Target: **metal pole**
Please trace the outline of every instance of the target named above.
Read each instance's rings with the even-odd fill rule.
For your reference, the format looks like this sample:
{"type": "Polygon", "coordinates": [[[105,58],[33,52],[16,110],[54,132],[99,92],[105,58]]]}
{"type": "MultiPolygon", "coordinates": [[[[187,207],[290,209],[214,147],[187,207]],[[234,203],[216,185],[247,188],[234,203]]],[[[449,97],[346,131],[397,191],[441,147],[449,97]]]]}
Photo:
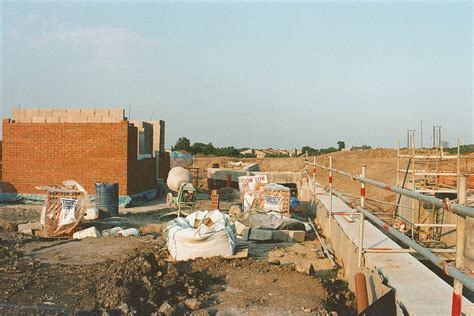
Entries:
{"type": "MultiPolygon", "coordinates": [[[[416,173],[415,175],[416,169],[416,159],[414,158],[416,153],[415,152],[415,144],[413,144],[412,153],[412,190],[416,192],[416,173]]],[[[411,223],[415,223],[415,215],[416,203],[415,199],[412,199],[411,219],[411,223]]],[[[415,228],[413,224],[411,226],[411,238],[415,240],[415,228]]]]}
{"type": "MultiPolygon", "coordinates": [[[[382,228],[385,232],[389,233],[407,246],[417,251],[421,255],[431,262],[436,266],[441,269],[448,275],[458,280],[469,289],[474,291],[474,279],[465,274],[458,269],[447,264],[448,263],[435,255],[429,250],[420,245],[403,234],[368,211],[360,207],[355,208],[362,213],[376,225],[382,228]]],[[[349,204],[351,201],[346,198],[340,193],[333,189],[327,189],[330,190],[345,203],[349,204]]]]}
{"type": "Polygon", "coordinates": [[[399,186],[400,182],[400,140],[398,140],[397,157],[397,176],[396,185],[399,186]]]}
{"type": "Polygon", "coordinates": [[[331,171],[358,181],[364,182],[366,184],[370,185],[405,196],[416,199],[423,202],[430,203],[437,207],[448,209],[454,213],[462,215],[469,217],[474,217],[474,208],[469,207],[464,205],[460,205],[456,203],[448,203],[444,200],[441,200],[437,198],[416,192],[396,186],[390,185],[383,182],[378,181],[362,177],[355,175],[336,169],[327,167],[316,163],[314,165],[320,168],[331,171]]]}
{"type": "Polygon", "coordinates": [[[439,137],[438,135],[439,139],[439,147],[441,148],[441,152],[443,152],[442,140],[442,136],[441,131],[442,126],[439,126],[439,137]]]}
{"type": "Polygon", "coordinates": [[[423,120],[421,120],[420,133],[420,148],[423,148],[423,120]]]}
{"type": "MultiPolygon", "coordinates": [[[[330,211],[328,219],[328,232],[329,238],[331,235],[331,225],[333,213],[333,195],[331,191],[330,192],[330,211]]],[[[329,176],[328,180],[329,184],[329,188],[332,188],[332,180],[333,180],[332,176],[332,172],[333,171],[329,170],[329,176]]],[[[332,156],[329,156],[329,166],[332,170],[333,163],[332,165],[332,156]]]]}
{"type": "MultiPolygon", "coordinates": [[[[457,226],[456,231],[456,259],[455,264],[456,268],[462,271],[464,267],[464,257],[466,225],[466,218],[458,214],[456,222],[457,226]]],[[[453,289],[452,306],[452,316],[461,316],[462,300],[463,284],[458,280],[454,279],[453,289]]],[[[458,204],[465,205],[467,201],[467,181],[468,177],[464,175],[458,175],[458,204]]]]}
{"type": "MultiPolygon", "coordinates": [[[[329,170],[329,177],[328,181],[329,183],[329,187],[332,188],[333,177],[332,174],[332,170],[329,170]]],[[[330,194],[330,215],[332,215],[333,209],[333,197],[331,192],[330,194]]],[[[329,156],[329,168],[333,169],[332,168],[332,156],[329,156]]]]}
{"type": "Polygon", "coordinates": [[[409,130],[408,133],[408,143],[407,147],[408,149],[411,148],[411,142],[412,144],[411,137],[411,130],[409,130]]]}
{"type": "MultiPolygon", "coordinates": [[[[364,246],[363,242],[364,236],[364,222],[365,220],[364,215],[361,211],[360,216],[359,238],[358,257],[358,265],[359,269],[362,268],[363,252],[364,246]]],[[[361,208],[365,208],[365,183],[361,182],[360,193],[360,202],[361,208]]],[[[361,176],[365,178],[366,174],[366,167],[365,164],[362,168],[362,172],[361,176]]]]}
{"type": "Polygon", "coordinates": [[[460,140],[458,137],[457,142],[457,148],[458,146],[457,151],[457,172],[459,176],[460,172],[460,140]]]}

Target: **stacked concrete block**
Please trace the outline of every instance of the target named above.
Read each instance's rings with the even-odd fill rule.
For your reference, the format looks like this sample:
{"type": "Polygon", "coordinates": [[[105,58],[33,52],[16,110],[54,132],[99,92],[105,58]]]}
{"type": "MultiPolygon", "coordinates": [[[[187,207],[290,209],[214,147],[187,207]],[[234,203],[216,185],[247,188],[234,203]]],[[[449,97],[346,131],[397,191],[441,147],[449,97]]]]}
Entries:
{"type": "Polygon", "coordinates": [[[252,229],[237,221],[234,222],[235,226],[237,235],[242,236],[242,239],[248,241],[248,240],[261,241],[270,241],[277,242],[277,241],[301,243],[305,241],[306,231],[278,230],[252,229]]]}
{"type": "Polygon", "coordinates": [[[123,109],[95,109],[21,109],[13,110],[13,120],[18,123],[118,123],[125,120],[125,113],[123,109]]]}
{"type": "Polygon", "coordinates": [[[154,138],[154,125],[148,122],[140,121],[130,121],[138,130],[138,150],[137,155],[144,155],[148,154],[153,155],[152,149],[154,138]]]}

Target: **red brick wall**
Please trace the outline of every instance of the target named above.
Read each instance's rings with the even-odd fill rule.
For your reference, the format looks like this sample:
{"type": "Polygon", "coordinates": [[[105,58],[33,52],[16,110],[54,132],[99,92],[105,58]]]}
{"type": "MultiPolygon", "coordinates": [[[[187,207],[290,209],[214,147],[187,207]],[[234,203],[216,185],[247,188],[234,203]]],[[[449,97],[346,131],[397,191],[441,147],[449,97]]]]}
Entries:
{"type": "Polygon", "coordinates": [[[128,125],[127,121],[115,123],[15,123],[4,120],[3,125],[2,150],[3,162],[2,175],[4,183],[2,192],[35,193],[42,193],[34,188],[38,185],[59,185],[65,180],[71,179],[81,183],[90,194],[95,194],[95,182],[119,182],[119,195],[133,194],[151,183],[150,178],[154,178],[154,173],[136,172],[131,173],[132,165],[143,171],[141,162],[136,163],[136,137],[129,137],[130,133],[136,133],[136,128],[128,125]],[[140,175],[148,178],[142,185],[133,184],[129,186],[129,182],[138,183],[142,180],[133,178],[140,175]],[[130,153],[134,150],[134,162],[130,153]]]}
{"type": "MultiPolygon", "coordinates": [[[[1,149],[2,145],[2,141],[0,139],[0,181],[2,178],[2,153],[1,149]]],[[[2,188],[1,187],[1,182],[0,185],[0,193],[2,188]]]]}
{"type": "Polygon", "coordinates": [[[159,163],[159,177],[165,181],[165,183],[166,183],[169,171],[170,171],[170,154],[167,152],[163,152],[160,154],[159,163]]]}
{"type": "Polygon", "coordinates": [[[129,126],[128,133],[128,138],[129,142],[128,149],[128,166],[127,189],[130,195],[131,194],[142,192],[156,188],[155,171],[155,158],[148,158],[140,160],[137,160],[137,137],[138,129],[133,126],[129,126]]]}

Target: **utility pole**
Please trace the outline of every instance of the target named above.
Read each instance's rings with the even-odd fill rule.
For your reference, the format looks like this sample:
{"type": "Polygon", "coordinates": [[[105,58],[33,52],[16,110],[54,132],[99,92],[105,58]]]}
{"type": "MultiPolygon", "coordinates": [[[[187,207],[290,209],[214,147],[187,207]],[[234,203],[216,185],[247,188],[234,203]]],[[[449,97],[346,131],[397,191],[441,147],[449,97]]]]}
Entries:
{"type": "Polygon", "coordinates": [[[420,133],[420,148],[423,148],[423,120],[421,120],[420,133]]]}
{"type": "Polygon", "coordinates": [[[442,126],[433,126],[433,148],[440,148],[442,144],[442,137],[441,130],[442,126]]]}
{"type": "Polygon", "coordinates": [[[415,134],[416,130],[407,130],[407,148],[410,148],[415,146],[415,134]]]}

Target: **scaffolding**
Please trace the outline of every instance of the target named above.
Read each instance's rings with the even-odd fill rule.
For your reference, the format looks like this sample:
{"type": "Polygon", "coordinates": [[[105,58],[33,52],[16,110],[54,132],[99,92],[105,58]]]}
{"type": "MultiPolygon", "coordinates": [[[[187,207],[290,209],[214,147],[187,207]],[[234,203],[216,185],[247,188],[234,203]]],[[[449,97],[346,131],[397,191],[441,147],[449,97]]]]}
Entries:
{"type": "MultiPolygon", "coordinates": [[[[460,156],[460,145],[458,140],[457,154],[445,154],[442,145],[429,149],[416,148],[416,143],[411,141],[408,148],[402,150],[399,142],[397,153],[397,186],[409,189],[416,192],[442,199],[453,200],[457,198],[458,176],[462,171],[465,175],[467,170],[461,170],[461,160],[472,158],[460,156]]],[[[454,234],[456,231],[455,218],[443,208],[436,207],[429,203],[422,202],[399,195],[397,204],[410,206],[408,210],[397,206],[394,211],[394,218],[407,224],[412,239],[429,248],[449,248],[455,246],[455,238],[454,234]]]]}

